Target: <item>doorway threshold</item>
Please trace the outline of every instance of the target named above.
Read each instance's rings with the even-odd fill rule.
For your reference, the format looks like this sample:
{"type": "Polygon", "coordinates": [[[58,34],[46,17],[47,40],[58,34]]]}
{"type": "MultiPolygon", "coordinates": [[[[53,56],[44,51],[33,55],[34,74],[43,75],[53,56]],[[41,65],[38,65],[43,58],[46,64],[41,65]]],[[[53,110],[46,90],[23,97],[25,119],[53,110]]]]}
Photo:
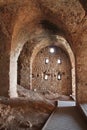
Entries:
{"type": "Polygon", "coordinates": [[[58,100],[57,103],[57,107],[69,107],[76,106],[76,102],[74,101],[62,101],[58,100]]]}

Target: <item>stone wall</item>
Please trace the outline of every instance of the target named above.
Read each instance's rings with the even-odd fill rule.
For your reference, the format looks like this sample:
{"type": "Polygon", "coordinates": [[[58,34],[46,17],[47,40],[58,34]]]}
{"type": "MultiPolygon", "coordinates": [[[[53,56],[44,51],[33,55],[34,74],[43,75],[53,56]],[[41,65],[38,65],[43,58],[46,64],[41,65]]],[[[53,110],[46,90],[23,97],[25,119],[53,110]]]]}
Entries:
{"type": "Polygon", "coordinates": [[[29,43],[26,43],[23,48],[23,50],[22,50],[18,59],[17,66],[18,66],[18,70],[17,74],[18,72],[17,76],[17,80],[18,84],[19,84],[24,87],[29,89],[30,87],[30,55],[31,57],[30,47],[29,43]]]}
{"type": "Polygon", "coordinates": [[[9,50],[9,47],[8,38],[4,35],[5,34],[0,31],[0,96],[8,96],[9,88],[9,52],[8,54],[9,50]]]}
{"type": "Polygon", "coordinates": [[[69,59],[66,57],[68,57],[64,52],[64,51],[59,48],[58,48],[54,46],[55,51],[56,52],[52,53],[49,52],[50,48],[51,47],[47,47],[43,49],[39,52],[35,58],[34,62],[33,63],[33,71],[32,76],[33,74],[32,85],[33,89],[44,91],[48,91],[57,92],[60,94],[64,94],[68,95],[71,94],[71,88],[72,90],[71,81],[71,69],[69,59]],[[58,60],[61,60],[61,63],[58,64],[58,60]],[[46,59],[50,60],[48,61],[50,62],[46,63],[46,59]],[[60,75],[59,78],[62,78],[58,80],[58,75],[60,75]],[[45,80],[46,76],[48,76],[47,79],[46,78],[45,80]]]}
{"type": "Polygon", "coordinates": [[[83,33],[79,40],[79,43],[77,47],[78,48],[77,55],[77,93],[78,101],[81,102],[87,102],[87,32],[83,33]]]}

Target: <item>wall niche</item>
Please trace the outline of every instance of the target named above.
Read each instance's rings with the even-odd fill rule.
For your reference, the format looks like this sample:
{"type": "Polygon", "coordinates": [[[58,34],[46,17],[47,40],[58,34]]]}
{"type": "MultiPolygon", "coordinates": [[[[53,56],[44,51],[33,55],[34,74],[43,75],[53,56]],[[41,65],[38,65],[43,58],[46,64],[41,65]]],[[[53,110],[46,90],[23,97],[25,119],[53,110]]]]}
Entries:
{"type": "MultiPolygon", "coordinates": [[[[56,92],[60,94],[66,95],[70,95],[72,92],[72,85],[71,70],[71,66],[70,61],[68,56],[65,52],[64,50],[59,47],[55,46],[47,46],[39,51],[36,56],[32,64],[32,89],[38,91],[50,91],[56,93],[56,92]],[[70,78],[67,78],[68,77],[70,78]]],[[[29,43],[27,43],[23,48],[23,49],[19,57],[18,62],[18,84],[28,89],[30,89],[30,61],[31,53],[29,49],[29,43]]]]}

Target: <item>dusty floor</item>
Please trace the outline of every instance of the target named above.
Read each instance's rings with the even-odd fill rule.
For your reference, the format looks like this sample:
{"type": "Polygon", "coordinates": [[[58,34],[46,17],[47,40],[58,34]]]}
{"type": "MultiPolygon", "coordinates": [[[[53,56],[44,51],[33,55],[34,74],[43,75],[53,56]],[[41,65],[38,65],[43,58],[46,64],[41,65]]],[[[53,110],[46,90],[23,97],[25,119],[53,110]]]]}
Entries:
{"type": "Polygon", "coordinates": [[[77,108],[75,106],[73,107],[63,107],[57,108],[50,118],[47,122],[45,126],[42,130],[87,130],[87,123],[85,119],[84,117],[83,119],[83,117],[77,108]]]}
{"type": "Polygon", "coordinates": [[[0,130],[41,130],[41,129],[48,118],[54,109],[55,107],[55,102],[58,98],[62,100],[63,99],[67,100],[71,99],[67,96],[62,95],[64,96],[61,97],[60,95],[51,93],[52,92],[36,92],[27,90],[20,86],[18,86],[18,91],[20,98],[16,99],[10,99],[2,97],[0,99],[0,130]]]}

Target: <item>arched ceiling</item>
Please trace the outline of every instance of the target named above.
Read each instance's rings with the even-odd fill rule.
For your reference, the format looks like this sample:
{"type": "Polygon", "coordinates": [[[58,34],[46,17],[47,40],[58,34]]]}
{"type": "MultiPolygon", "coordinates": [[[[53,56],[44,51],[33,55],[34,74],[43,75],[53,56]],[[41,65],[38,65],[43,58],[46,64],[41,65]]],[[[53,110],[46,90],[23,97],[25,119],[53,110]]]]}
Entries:
{"type": "Polygon", "coordinates": [[[84,20],[85,16],[84,4],[81,1],[77,0],[49,0],[51,1],[47,0],[12,0],[4,1],[6,0],[1,0],[0,3],[0,18],[2,22],[0,25],[7,30],[8,33],[12,39],[11,44],[11,48],[14,49],[16,48],[18,43],[21,42],[26,42],[30,36],[40,28],[41,30],[40,24],[39,24],[41,20],[47,20],[54,24],[60,29],[65,36],[69,43],[72,43],[71,46],[75,45],[77,40],[78,36],[82,30],[82,26],[80,26],[84,20]],[[5,17],[7,17],[8,22],[7,22],[5,17]]]}

